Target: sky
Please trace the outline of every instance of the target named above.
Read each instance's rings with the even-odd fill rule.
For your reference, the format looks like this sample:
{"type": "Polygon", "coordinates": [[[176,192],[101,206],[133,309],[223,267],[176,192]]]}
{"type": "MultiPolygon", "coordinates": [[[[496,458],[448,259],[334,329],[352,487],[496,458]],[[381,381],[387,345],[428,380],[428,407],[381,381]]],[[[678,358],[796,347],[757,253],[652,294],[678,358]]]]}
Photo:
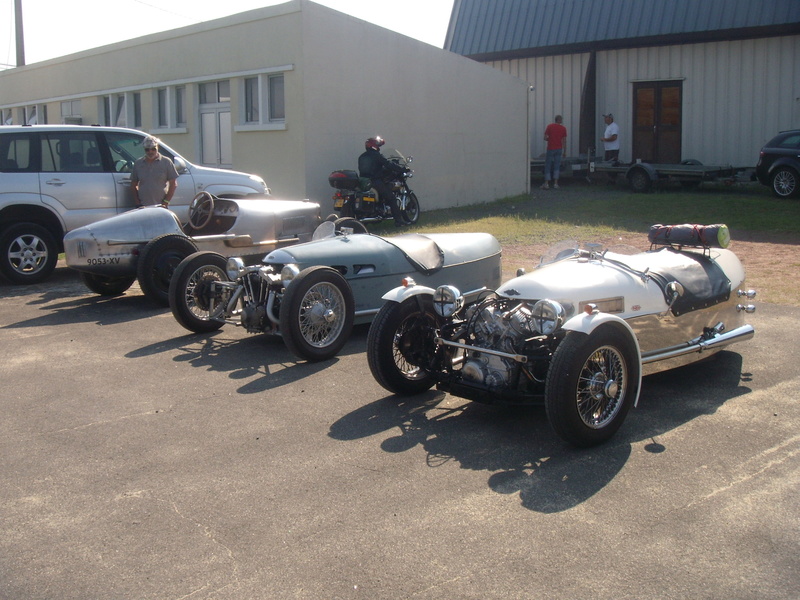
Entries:
{"type": "MultiPolygon", "coordinates": [[[[25,47],[25,63],[29,64],[157,32],[191,25],[266,6],[281,4],[283,0],[22,0],[25,47]]],[[[315,0],[320,4],[442,48],[454,0],[315,0]]],[[[16,47],[14,33],[14,0],[0,0],[0,69],[16,66],[16,47]]]]}

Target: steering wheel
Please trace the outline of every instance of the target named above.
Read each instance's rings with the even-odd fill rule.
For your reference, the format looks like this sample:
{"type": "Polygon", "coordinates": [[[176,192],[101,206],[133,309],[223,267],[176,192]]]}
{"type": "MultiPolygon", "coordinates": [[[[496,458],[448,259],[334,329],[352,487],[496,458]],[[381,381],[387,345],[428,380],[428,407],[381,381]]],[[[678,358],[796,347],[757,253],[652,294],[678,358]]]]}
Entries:
{"type": "Polygon", "coordinates": [[[214,197],[209,193],[204,191],[197,194],[194,198],[189,209],[189,223],[194,229],[199,230],[206,226],[210,221],[213,215],[214,209],[214,197]]]}

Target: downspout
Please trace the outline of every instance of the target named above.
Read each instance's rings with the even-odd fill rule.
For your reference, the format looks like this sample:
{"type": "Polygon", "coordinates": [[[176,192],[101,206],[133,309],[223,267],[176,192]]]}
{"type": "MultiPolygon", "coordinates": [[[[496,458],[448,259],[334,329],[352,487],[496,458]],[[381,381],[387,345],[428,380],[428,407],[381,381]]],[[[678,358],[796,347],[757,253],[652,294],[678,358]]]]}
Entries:
{"type": "Polygon", "coordinates": [[[589,152],[594,153],[597,138],[596,131],[596,51],[590,51],[589,60],[586,71],[581,97],[579,128],[579,141],[578,154],[589,152]]]}

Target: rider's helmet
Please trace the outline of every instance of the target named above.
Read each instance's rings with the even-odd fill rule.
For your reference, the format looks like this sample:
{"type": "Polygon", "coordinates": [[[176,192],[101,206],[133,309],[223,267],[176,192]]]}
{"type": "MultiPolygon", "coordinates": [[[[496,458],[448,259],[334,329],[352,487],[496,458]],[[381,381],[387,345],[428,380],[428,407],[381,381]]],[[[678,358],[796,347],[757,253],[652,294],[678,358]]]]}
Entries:
{"type": "Polygon", "coordinates": [[[379,136],[375,136],[377,137],[372,137],[366,140],[365,144],[365,148],[368,149],[379,150],[381,146],[385,145],[385,141],[379,136]]]}

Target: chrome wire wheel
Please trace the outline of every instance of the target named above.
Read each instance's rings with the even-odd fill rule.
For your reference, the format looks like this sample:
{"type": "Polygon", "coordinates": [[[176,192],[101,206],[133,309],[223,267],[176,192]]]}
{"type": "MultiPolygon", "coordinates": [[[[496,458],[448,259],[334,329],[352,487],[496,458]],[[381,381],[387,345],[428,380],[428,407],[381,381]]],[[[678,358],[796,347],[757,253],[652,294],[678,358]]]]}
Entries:
{"type": "Polygon", "coordinates": [[[609,346],[603,346],[594,351],[585,362],[579,374],[576,398],[578,412],[584,424],[593,429],[600,429],[604,427],[614,419],[622,406],[622,400],[625,395],[628,378],[626,363],[624,358],[617,348],[609,346]]]}
{"type": "Polygon", "coordinates": [[[298,322],[300,332],[305,341],[311,346],[318,348],[325,348],[342,333],[344,325],[345,299],[338,287],[328,282],[321,282],[311,287],[304,296],[299,307],[298,322]]]}

